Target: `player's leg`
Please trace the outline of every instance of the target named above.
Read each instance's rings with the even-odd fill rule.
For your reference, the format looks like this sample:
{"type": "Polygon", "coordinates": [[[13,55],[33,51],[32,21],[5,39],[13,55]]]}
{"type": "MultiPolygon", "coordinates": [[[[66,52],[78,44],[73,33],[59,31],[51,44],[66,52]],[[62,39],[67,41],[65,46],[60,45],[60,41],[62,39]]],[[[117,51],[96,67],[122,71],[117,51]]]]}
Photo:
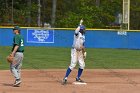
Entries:
{"type": "Polygon", "coordinates": [[[64,78],[67,79],[69,75],[73,69],[76,65],[77,61],[77,53],[76,49],[71,49],[71,63],[66,72],[66,74],[64,78]]]}
{"type": "Polygon", "coordinates": [[[67,79],[72,70],[68,67],[68,68],[65,75],[64,79],[67,79]]]}
{"type": "Polygon", "coordinates": [[[19,58],[18,62],[19,60],[17,67],[16,67],[20,80],[21,78],[21,70],[23,58],[23,53],[19,53],[19,58]]]}
{"type": "Polygon", "coordinates": [[[78,58],[79,64],[78,75],[77,73],[76,81],[82,82],[84,81],[80,79],[81,76],[85,66],[84,57],[83,59],[83,54],[80,50],[78,58]]]}
{"type": "Polygon", "coordinates": [[[15,65],[11,64],[10,67],[11,72],[15,78],[15,81],[13,85],[14,87],[18,86],[21,82],[19,75],[19,74],[16,68],[17,68],[17,65],[15,65]]]}
{"type": "Polygon", "coordinates": [[[68,76],[69,76],[71,72],[74,68],[76,66],[77,60],[77,53],[76,49],[71,49],[71,63],[67,70],[64,78],[62,84],[66,84],[68,76]]]}
{"type": "Polygon", "coordinates": [[[20,70],[19,69],[21,65],[20,61],[21,62],[23,58],[22,56],[23,54],[22,55],[18,53],[15,54],[14,62],[10,65],[11,71],[14,77],[15,77],[15,81],[14,86],[16,86],[20,84],[21,82],[20,75],[20,70]]]}
{"type": "Polygon", "coordinates": [[[15,84],[15,85],[19,85],[21,82],[21,69],[23,58],[23,53],[19,52],[16,54],[18,54],[18,58],[17,62],[18,64],[16,68],[18,73],[19,78],[15,84]]]}
{"type": "Polygon", "coordinates": [[[15,65],[11,63],[10,66],[10,70],[13,75],[15,78],[15,79],[19,79],[19,76],[17,75],[19,75],[16,68],[16,65],[15,65]]]}

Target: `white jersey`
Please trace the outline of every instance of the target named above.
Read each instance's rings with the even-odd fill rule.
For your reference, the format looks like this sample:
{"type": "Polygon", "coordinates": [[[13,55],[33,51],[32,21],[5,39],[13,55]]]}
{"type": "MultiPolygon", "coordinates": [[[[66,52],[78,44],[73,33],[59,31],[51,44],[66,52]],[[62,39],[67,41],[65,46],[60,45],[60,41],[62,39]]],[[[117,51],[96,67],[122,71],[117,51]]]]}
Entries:
{"type": "Polygon", "coordinates": [[[82,50],[82,49],[84,45],[85,39],[85,35],[84,34],[82,35],[79,31],[79,27],[75,30],[75,34],[76,34],[78,35],[74,35],[73,45],[73,49],[74,48],[77,50],[82,50]]]}

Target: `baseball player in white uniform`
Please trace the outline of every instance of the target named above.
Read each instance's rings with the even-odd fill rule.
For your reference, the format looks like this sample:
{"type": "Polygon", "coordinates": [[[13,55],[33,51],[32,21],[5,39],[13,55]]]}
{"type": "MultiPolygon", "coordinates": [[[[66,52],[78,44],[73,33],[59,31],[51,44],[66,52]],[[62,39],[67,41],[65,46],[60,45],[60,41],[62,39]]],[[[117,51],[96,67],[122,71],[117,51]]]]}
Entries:
{"type": "Polygon", "coordinates": [[[85,67],[85,63],[84,60],[86,56],[85,47],[84,48],[85,36],[85,27],[86,26],[82,25],[83,21],[81,18],[80,23],[81,24],[77,27],[75,31],[73,45],[71,51],[71,63],[67,70],[64,78],[62,82],[63,86],[64,85],[67,83],[67,79],[72,70],[74,69],[78,61],[79,65],[78,73],[76,79],[77,82],[85,82],[79,78],[81,77],[84,67],[85,67]]]}

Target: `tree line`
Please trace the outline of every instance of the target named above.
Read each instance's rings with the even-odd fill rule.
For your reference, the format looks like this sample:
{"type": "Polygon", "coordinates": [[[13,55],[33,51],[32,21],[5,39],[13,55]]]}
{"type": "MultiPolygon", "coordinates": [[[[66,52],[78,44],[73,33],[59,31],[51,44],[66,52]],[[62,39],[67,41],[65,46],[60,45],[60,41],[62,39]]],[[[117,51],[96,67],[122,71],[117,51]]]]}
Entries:
{"type": "MultiPolygon", "coordinates": [[[[0,25],[5,25],[12,26],[10,25],[30,26],[44,26],[45,23],[49,23],[52,27],[63,28],[69,28],[76,27],[78,24],[80,19],[83,18],[84,20],[84,24],[85,24],[87,28],[102,28],[119,27],[120,25],[119,18],[118,20],[118,15],[123,13],[122,12],[123,0],[0,0],[0,25]]],[[[139,19],[140,13],[140,0],[129,0],[131,1],[130,14],[130,29],[140,29],[140,17],[139,19]]]]}

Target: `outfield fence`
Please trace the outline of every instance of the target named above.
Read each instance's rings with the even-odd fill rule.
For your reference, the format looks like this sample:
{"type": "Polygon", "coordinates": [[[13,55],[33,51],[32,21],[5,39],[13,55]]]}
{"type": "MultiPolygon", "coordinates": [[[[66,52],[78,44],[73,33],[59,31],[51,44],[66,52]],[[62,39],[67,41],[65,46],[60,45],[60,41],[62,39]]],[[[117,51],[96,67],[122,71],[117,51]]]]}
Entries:
{"type": "MultiPolygon", "coordinates": [[[[87,29],[86,34],[86,41],[85,46],[88,48],[118,48],[135,49],[140,49],[140,31],[136,30],[127,31],[123,31],[112,29],[87,29]]],[[[21,28],[21,33],[24,37],[25,41],[25,46],[39,46],[56,47],[71,47],[73,42],[73,38],[74,30],[73,28],[65,29],[67,28],[58,28],[52,29],[54,28],[47,29],[34,27],[30,28],[26,28],[25,27],[21,28]]],[[[12,42],[14,40],[12,39],[14,35],[12,29],[12,27],[9,27],[5,28],[1,27],[0,30],[0,46],[12,46],[12,42]]]]}

